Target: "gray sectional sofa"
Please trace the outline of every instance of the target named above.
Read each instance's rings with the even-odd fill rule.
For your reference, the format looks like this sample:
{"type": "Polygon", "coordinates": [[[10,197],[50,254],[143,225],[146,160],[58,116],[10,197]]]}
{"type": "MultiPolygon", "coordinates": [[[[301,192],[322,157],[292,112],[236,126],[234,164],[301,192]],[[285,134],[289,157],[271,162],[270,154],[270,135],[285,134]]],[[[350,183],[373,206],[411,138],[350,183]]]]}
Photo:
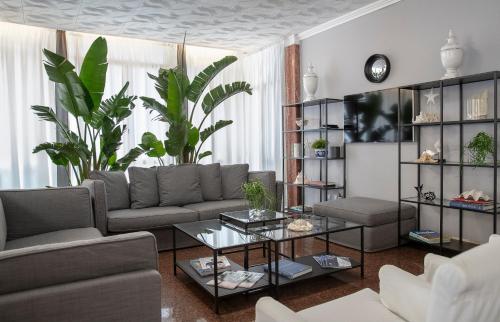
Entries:
{"type": "MultiPolygon", "coordinates": [[[[247,164],[227,165],[215,164],[207,165],[186,165],[145,168],[132,167],[128,169],[128,182],[124,172],[117,171],[109,172],[102,171],[92,172],[90,180],[84,181],[83,185],[89,188],[92,194],[93,203],[96,219],[96,227],[105,235],[120,234],[126,232],[145,230],[155,234],[159,250],[168,250],[172,248],[172,224],[218,218],[221,212],[242,210],[247,209],[248,205],[241,189],[242,184],[250,180],[261,180],[269,191],[276,196],[277,201],[282,199],[282,185],[276,182],[275,172],[269,171],[249,172],[247,164]]],[[[193,241],[180,233],[177,239],[177,247],[188,247],[198,245],[193,241]]]]}
{"type": "Polygon", "coordinates": [[[158,271],[158,255],[154,236],[146,231],[105,237],[95,226],[89,189],[81,187],[0,191],[0,321],[20,322],[37,321],[107,321],[161,321],[161,277],[158,271]]]}

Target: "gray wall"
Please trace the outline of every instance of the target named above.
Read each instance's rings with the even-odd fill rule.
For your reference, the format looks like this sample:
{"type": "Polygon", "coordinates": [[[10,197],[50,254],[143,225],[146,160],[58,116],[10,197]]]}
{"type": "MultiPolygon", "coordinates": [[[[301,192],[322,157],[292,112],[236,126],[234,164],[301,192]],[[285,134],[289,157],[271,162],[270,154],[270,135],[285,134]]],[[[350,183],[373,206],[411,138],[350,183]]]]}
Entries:
{"type": "MultiPolygon", "coordinates": [[[[448,31],[451,27],[466,51],[462,71],[464,75],[500,69],[500,1],[496,0],[404,0],[396,4],[321,33],[301,41],[302,72],[309,62],[313,64],[320,79],[317,97],[331,97],[340,98],[344,95],[394,87],[409,84],[439,79],[444,73],[438,52],[447,38],[448,31]],[[366,59],[374,53],[382,53],[389,57],[392,67],[391,74],[383,84],[372,84],[365,79],[363,70],[366,59]]],[[[377,143],[365,144],[348,144],[347,157],[348,195],[358,195],[397,200],[397,145],[390,143],[377,143]]],[[[474,241],[485,241],[492,228],[492,217],[468,213],[465,217],[465,238],[474,241]]],[[[480,188],[492,195],[492,171],[470,169],[466,176],[466,189],[480,188]]],[[[458,211],[446,211],[445,232],[455,236],[458,234],[458,211]]],[[[449,197],[458,192],[458,170],[451,170],[446,181],[445,197],[449,197]]],[[[438,228],[437,210],[424,208],[422,221],[424,228],[438,228]]],[[[403,175],[405,189],[403,195],[412,195],[416,168],[404,168],[403,175]]],[[[438,188],[438,181],[434,180],[439,173],[438,168],[426,169],[424,183],[429,190],[438,188]]],[[[444,94],[449,103],[444,106],[452,114],[457,105],[457,90],[452,88],[444,94]]],[[[404,157],[414,160],[417,153],[415,144],[404,144],[404,157]]],[[[445,154],[456,155],[459,148],[454,141],[444,145],[445,154]]],[[[432,148],[433,142],[439,138],[438,133],[430,132],[426,148],[432,148]]],[[[492,133],[492,128],[487,126],[467,130],[466,136],[470,136],[482,129],[492,133]]],[[[450,129],[444,135],[448,138],[457,138],[458,129],[450,129]]],[[[468,90],[474,93],[475,89],[491,88],[491,84],[481,84],[468,90]]],[[[492,100],[490,91],[490,105],[492,100]]]]}

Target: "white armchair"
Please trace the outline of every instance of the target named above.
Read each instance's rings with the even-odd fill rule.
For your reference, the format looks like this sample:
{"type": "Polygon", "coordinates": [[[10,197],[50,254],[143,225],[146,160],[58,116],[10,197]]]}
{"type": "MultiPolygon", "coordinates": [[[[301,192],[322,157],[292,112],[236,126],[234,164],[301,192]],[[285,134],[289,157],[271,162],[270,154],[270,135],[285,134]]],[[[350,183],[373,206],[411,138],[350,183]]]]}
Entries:
{"type": "Polygon", "coordinates": [[[256,304],[256,322],[351,322],[386,321],[433,322],[500,321],[500,235],[492,235],[488,243],[476,247],[452,258],[431,254],[426,255],[424,262],[424,274],[416,276],[391,265],[384,265],[379,272],[380,284],[380,295],[369,289],[365,289],[350,295],[298,312],[294,312],[270,297],[261,298],[256,304]]]}

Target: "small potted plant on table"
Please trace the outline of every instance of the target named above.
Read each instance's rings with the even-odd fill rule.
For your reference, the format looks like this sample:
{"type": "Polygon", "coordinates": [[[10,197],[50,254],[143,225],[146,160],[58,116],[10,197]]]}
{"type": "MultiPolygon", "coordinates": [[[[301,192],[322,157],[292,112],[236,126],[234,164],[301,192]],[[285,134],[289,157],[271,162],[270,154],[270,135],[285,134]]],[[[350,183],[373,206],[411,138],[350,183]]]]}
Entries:
{"type": "Polygon", "coordinates": [[[256,180],[257,181],[251,181],[243,184],[242,189],[244,193],[245,197],[248,201],[250,209],[250,216],[260,216],[268,209],[274,209],[275,201],[270,192],[265,188],[264,184],[260,181],[256,180]]]}
{"type": "Polygon", "coordinates": [[[327,148],[328,142],[324,139],[318,139],[314,141],[311,146],[315,151],[315,156],[318,158],[325,158],[327,155],[327,148]]]}

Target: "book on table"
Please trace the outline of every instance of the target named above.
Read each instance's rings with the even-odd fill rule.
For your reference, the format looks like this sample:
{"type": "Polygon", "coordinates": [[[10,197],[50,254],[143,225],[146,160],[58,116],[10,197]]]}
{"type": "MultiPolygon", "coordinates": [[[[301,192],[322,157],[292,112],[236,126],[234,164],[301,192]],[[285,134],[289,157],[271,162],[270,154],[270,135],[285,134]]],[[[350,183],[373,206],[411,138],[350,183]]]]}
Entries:
{"type": "Polygon", "coordinates": [[[313,257],[318,263],[322,268],[351,268],[352,266],[351,261],[349,257],[344,257],[332,255],[321,255],[319,256],[313,256],[313,257]]]}
{"type": "MultiPolygon", "coordinates": [[[[198,274],[202,276],[206,276],[213,275],[214,272],[213,267],[213,257],[202,258],[194,259],[190,261],[190,265],[196,270],[198,274]]],[[[222,272],[230,270],[231,266],[229,260],[224,256],[220,256],[222,257],[218,257],[218,273],[222,273],[222,272]]]]}
{"type": "MultiPolygon", "coordinates": [[[[238,287],[246,288],[250,288],[254,286],[257,281],[261,279],[265,275],[262,273],[253,272],[245,271],[226,271],[217,276],[218,283],[218,287],[229,289],[234,289],[238,287]]],[[[215,284],[213,279],[205,283],[212,286],[215,284]]]]}
{"type": "MultiPolygon", "coordinates": [[[[285,259],[283,259],[278,262],[279,270],[279,274],[289,279],[294,279],[301,276],[312,272],[312,267],[308,265],[303,264],[285,259]]],[[[275,262],[272,262],[271,267],[272,272],[275,273],[275,262]]],[[[263,267],[266,272],[268,271],[267,265],[263,267]]]]}
{"type": "MultiPolygon", "coordinates": [[[[412,231],[409,233],[409,237],[416,240],[429,244],[439,244],[440,242],[440,233],[432,230],[421,230],[417,231],[412,231]]],[[[450,241],[450,237],[448,236],[443,236],[443,243],[451,242],[450,241]]]]}

